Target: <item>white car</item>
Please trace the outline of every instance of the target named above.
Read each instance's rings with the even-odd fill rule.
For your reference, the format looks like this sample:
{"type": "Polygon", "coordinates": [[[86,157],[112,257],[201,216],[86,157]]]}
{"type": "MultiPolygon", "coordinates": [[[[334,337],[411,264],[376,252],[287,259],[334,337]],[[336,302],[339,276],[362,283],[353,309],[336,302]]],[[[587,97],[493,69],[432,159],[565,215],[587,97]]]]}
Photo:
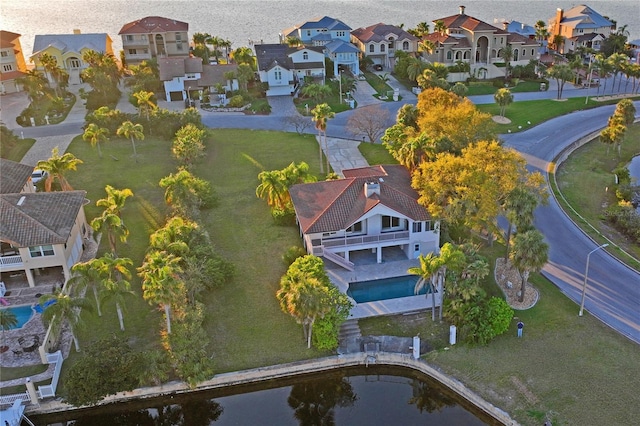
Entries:
{"type": "Polygon", "coordinates": [[[42,170],[36,169],[35,168],[31,176],[32,182],[34,186],[40,181],[47,178],[48,176],[48,172],[42,170]]]}

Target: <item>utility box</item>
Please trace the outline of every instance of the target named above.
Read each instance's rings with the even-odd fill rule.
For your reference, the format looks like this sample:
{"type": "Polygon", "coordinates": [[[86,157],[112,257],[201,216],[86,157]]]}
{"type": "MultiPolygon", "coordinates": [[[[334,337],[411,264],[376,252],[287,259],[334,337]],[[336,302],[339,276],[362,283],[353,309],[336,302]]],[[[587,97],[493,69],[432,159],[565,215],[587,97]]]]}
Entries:
{"type": "Polygon", "coordinates": [[[451,345],[455,345],[456,343],[456,338],[457,330],[455,325],[451,325],[450,328],[449,344],[451,345]]]}
{"type": "Polygon", "coordinates": [[[418,336],[414,336],[413,339],[413,346],[412,348],[414,360],[415,358],[416,360],[420,358],[420,337],[418,336]]]}

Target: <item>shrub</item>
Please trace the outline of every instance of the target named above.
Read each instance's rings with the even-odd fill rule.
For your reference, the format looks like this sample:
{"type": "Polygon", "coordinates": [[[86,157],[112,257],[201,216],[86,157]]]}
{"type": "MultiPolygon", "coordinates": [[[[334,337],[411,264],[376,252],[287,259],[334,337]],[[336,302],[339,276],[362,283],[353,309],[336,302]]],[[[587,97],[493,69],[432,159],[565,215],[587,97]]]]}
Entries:
{"type": "Polygon", "coordinates": [[[295,215],[294,211],[290,210],[285,210],[277,208],[272,208],[271,214],[276,224],[282,226],[287,226],[295,224],[295,215]]]}
{"type": "Polygon", "coordinates": [[[243,106],[244,106],[244,98],[240,95],[236,95],[229,99],[229,101],[228,106],[234,108],[239,108],[243,106]]]}
{"type": "Polygon", "coordinates": [[[293,246],[288,249],[285,252],[282,256],[282,259],[286,266],[290,266],[297,258],[304,256],[307,254],[306,250],[300,246],[293,246]]]}

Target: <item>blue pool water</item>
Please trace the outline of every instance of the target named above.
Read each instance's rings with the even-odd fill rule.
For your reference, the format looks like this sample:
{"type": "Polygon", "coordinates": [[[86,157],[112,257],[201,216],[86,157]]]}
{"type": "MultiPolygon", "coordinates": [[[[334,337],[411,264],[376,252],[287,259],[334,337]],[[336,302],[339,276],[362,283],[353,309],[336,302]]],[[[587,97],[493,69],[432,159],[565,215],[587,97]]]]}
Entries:
{"type": "Polygon", "coordinates": [[[10,329],[18,329],[22,327],[31,319],[34,314],[33,308],[29,305],[22,305],[20,306],[16,306],[1,308],[2,310],[6,310],[10,311],[14,313],[18,322],[16,326],[10,329]]]}
{"type": "MultiPolygon", "coordinates": [[[[406,275],[408,276],[392,277],[392,278],[355,282],[349,283],[347,294],[358,303],[363,303],[404,297],[415,296],[414,289],[419,277],[414,275],[406,275]]],[[[424,286],[418,294],[426,294],[428,286],[424,286]]]]}

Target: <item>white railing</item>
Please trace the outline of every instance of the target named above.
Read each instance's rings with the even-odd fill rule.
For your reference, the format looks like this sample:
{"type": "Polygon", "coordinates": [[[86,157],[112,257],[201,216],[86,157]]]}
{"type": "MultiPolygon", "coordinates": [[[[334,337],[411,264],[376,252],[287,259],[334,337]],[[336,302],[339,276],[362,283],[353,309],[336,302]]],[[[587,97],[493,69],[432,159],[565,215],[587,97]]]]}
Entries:
{"type": "Polygon", "coordinates": [[[13,256],[1,256],[0,259],[0,266],[14,266],[18,264],[22,264],[22,259],[20,255],[15,255],[13,256]]]}
{"type": "Polygon", "coordinates": [[[27,391],[24,392],[16,394],[4,395],[0,396],[0,406],[9,405],[13,405],[13,403],[17,400],[19,400],[23,402],[28,402],[31,400],[27,391]]]}
{"type": "Polygon", "coordinates": [[[60,375],[63,362],[63,357],[60,350],[56,352],[51,354],[47,354],[47,361],[51,364],[55,364],[54,371],[50,385],[38,386],[38,390],[39,398],[42,399],[48,397],[54,397],[60,375]]]}
{"type": "Polygon", "coordinates": [[[367,244],[383,242],[390,242],[404,240],[409,240],[409,231],[403,231],[401,232],[392,232],[375,235],[348,236],[328,239],[322,239],[320,245],[333,248],[367,244]]]}
{"type": "Polygon", "coordinates": [[[322,249],[322,256],[331,261],[341,266],[350,271],[354,271],[354,263],[351,262],[339,255],[329,251],[322,249]]]}

